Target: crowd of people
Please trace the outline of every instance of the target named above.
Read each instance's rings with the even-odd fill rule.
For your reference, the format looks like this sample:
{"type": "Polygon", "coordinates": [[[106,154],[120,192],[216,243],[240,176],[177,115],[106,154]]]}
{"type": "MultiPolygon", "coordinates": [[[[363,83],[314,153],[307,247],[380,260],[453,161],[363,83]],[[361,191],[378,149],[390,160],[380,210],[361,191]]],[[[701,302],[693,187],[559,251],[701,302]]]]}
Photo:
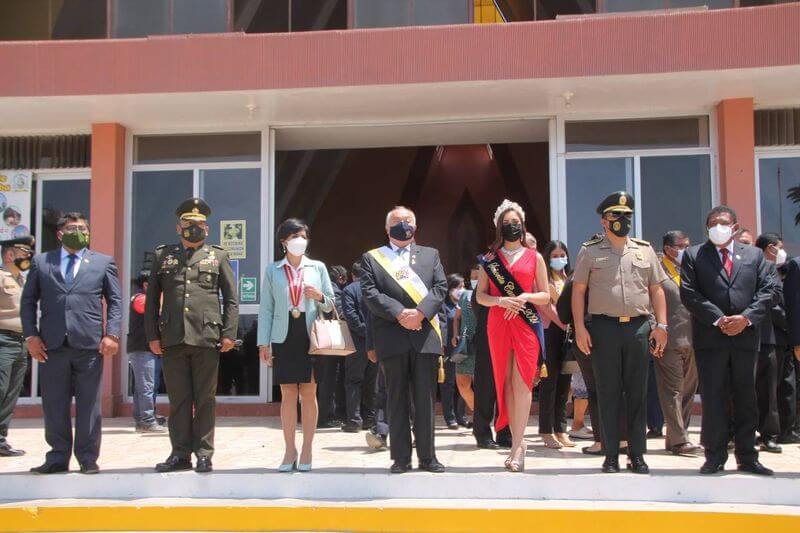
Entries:
{"type": "MultiPolygon", "coordinates": [[[[581,452],[604,457],[602,472],[620,472],[619,454],[625,454],[627,470],[646,475],[647,438],[663,438],[664,449],[678,456],[706,455],[700,474],[721,472],[732,448],[739,471],[771,476],[757,452],[781,453],[781,444],[799,444],[795,369],[800,355],[800,259],[788,259],[780,236],[768,232],[756,238],[739,226],[734,209],[715,206],[707,216],[708,241],[694,246],[679,228],[664,234],[659,254],[651,243],[630,237],[635,199],[622,190],[605,197],[596,210],[602,231],[584,242],[573,265],[566,243],[552,240],[540,249],[526,227],[523,207],[506,199],[492,216],[496,235],[468,272],[446,274],[437,250],[416,242],[417,218],[409,207],[394,207],[385,216],[386,244],[367,252],[348,269],[309,258],[310,229],[301,219],[287,218],[276,230],[283,256],[264,270],[256,336],[260,360],[270,368],[281,393],[280,416],[285,443],[279,472],[312,470],[315,431],[320,427],[339,427],[348,434],[364,431],[368,447],[390,450],[392,474],[410,471],[414,452],[421,470],[444,472],[436,454],[434,425],[437,396],[448,429],[471,428],[478,449],[509,449],[503,467],[510,472],[524,472],[533,391],[538,386],[538,431],[546,448],[576,447],[575,439],[594,441],[581,452]],[[317,320],[344,320],[353,344],[347,356],[312,355],[317,320]],[[696,392],[702,400],[701,440],[695,444],[688,435],[696,392]],[[573,426],[568,430],[567,406],[572,398],[573,426]],[[298,420],[303,434],[299,449],[296,440],[298,420]]],[[[39,362],[45,437],[50,448],[43,464],[31,471],[43,474],[67,471],[74,454],[83,473],[97,473],[101,437],[100,394],[103,359],[117,354],[121,332],[121,294],[114,258],[89,250],[89,223],[81,213],[67,213],[57,224],[60,249],[34,256],[31,236],[2,242],[0,283],[0,456],[21,455],[5,438],[26,367],[25,350],[39,362]],[[74,436],[69,412],[73,395],[76,405],[74,436]]],[[[171,451],[156,471],[213,471],[216,388],[220,354],[235,348],[238,317],[237,283],[225,248],[206,243],[211,208],[200,198],[189,198],[176,209],[178,244],[157,246],[150,271],[139,276],[131,303],[127,348],[135,382],[134,411],[137,432],[169,432],[171,451]],[[155,396],[162,371],[171,407],[167,421],[155,414],[155,396]]]]}

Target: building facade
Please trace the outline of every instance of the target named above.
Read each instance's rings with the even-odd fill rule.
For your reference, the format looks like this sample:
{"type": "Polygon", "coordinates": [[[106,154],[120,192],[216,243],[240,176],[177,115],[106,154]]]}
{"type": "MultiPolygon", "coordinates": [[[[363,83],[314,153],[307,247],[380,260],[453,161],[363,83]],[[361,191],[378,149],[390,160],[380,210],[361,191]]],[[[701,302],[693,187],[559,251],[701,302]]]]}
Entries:
{"type": "MultiPolygon", "coordinates": [[[[384,212],[395,204],[410,204],[419,214],[420,240],[439,246],[449,271],[463,271],[494,233],[490,214],[504,196],[524,204],[531,229],[540,241],[557,237],[574,252],[599,226],[593,207],[612,190],[627,189],[637,200],[635,235],[657,242],[668,229],[684,229],[697,243],[703,239],[705,211],[718,202],[734,206],[745,228],[782,233],[791,255],[800,252],[800,34],[800,4],[733,0],[579,0],[573,1],[515,0],[6,0],[0,10],[0,174],[32,179],[28,220],[42,251],[55,247],[54,222],[63,211],[80,210],[89,213],[93,248],[115,255],[124,281],[146,268],[154,246],[175,240],[173,207],[186,196],[201,195],[212,205],[211,240],[236,249],[241,306],[240,349],[223,357],[220,372],[221,414],[271,413],[272,385],[268,369],[258,361],[254,335],[262,271],[277,254],[273,231],[283,218],[300,215],[311,223],[311,254],[329,264],[350,265],[362,251],[382,241],[384,212]]],[[[124,353],[105,368],[103,413],[122,415],[130,411],[130,379],[124,353]]],[[[19,406],[20,416],[39,414],[35,364],[19,406]]]]}

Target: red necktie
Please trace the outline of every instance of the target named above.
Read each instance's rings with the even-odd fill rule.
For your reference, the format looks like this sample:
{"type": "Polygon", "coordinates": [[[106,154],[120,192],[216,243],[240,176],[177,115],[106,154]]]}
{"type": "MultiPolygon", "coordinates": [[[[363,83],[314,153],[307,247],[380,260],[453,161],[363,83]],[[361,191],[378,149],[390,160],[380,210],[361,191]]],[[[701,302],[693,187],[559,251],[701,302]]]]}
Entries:
{"type": "Polygon", "coordinates": [[[722,259],[723,267],[728,277],[730,278],[732,273],[732,260],[729,254],[729,251],[726,247],[721,250],[722,255],[722,259]]]}

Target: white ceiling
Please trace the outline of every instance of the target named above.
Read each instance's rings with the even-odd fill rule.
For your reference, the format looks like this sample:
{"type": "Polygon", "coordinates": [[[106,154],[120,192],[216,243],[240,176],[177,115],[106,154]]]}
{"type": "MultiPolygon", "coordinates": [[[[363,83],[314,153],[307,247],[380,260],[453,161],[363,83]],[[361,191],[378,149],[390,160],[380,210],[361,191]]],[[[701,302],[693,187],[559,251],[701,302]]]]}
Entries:
{"type": "Polygon", "coordinates": [[[565,118],[707,112],[724,98],[754,97],[757,106],[800,106],[800,65],[785,67],[641,75],[382,86],[341,87],[243,92],[221,92],[0,98],[0,135],[88,132],[92,123],[119,122],[134,132],[193,132],[277,128],[279,148],[448,144],[534,141],[547,139],[546,122],[532,119],[561,115],[565,118]],[[566,92],[574,93],[569,107],[561,96],[566,92]],[[251,117],[248,104],[255,106],[251,117]]]}

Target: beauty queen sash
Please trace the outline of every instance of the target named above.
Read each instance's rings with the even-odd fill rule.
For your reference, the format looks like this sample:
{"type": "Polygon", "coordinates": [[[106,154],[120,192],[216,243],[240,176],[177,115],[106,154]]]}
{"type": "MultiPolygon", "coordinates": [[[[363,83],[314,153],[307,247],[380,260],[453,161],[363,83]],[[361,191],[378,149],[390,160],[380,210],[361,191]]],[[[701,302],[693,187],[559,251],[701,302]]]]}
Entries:
{"type": "MultiPolygon", "coordinates": [[[[509,297],[513,297],[520,296],[524,292],[516,280],[500,259],[498,254],[487,254],[482,257],[480,262],[489,279],[501,293],[509,297]]],[[[540,373],[540,378],[546,378],[548,375],[545,363],[546,359],[545,346],[543,327],[538,312],[532,303],[526,302],[521,315],[524,321],[532,330],[536,334],[539,341],[541,358],[540,373]]]]}

